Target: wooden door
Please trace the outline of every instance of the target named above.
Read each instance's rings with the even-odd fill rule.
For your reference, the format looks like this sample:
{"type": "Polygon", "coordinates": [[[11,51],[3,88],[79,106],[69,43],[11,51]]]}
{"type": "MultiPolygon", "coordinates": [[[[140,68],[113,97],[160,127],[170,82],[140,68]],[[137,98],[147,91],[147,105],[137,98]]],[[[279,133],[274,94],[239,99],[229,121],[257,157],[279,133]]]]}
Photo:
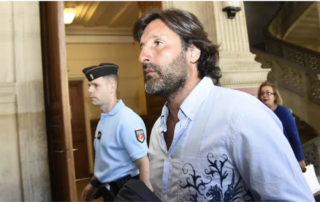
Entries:
{"type": "Polygon", "coordinates": [[[71,118],[72,133],[73,145],[73,153],[74,157],[75,171],[76,179],[87,178],[85,177],[90,177],[88,153],[87,140],[86,132],[85,117],[84,109],[83,88],[82,89],[83,81],[69,81],[69,91],[71,118]]]}
{"type": "Polygon", "coordinates": [[[49,162],[51,185],[52,201],[77,201],[74,169],[74,164],[72,148],[71,121],[70,122],[69,101],[66,56],[65,29],[63,18],[63,2],[40,2],[41,37],[42,53],[44,88],[47,136],[48,144],[49,162]]]}

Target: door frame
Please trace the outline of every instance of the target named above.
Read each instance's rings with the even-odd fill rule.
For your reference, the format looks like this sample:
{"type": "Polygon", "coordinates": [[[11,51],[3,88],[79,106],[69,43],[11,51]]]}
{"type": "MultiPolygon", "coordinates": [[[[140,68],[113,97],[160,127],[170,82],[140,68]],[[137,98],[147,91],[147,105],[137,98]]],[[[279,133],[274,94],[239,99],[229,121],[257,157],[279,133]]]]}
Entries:
{"type": "MultiPolygon", "coordinates": [[[[74,165],[73,151],[70,115],[69,102],[68,77],[67,72],[65,31],[64,18],[64,2],[39,2],[40,6],[41,32],[42,56],[44,84],[44,93],[46,110],[47,128],[51,133],[48,133],[48,142],[49,164],[51,166],[55,166],[58,158],[60,163],[59,165],[66,168],[66,172],[60,175],[64,178],[52,183],[59,187],[62,182],[65,186],[63,192],[67,195],[63,195],[64,200],[77,201],[77,193],[75,180],[74,165]],[[62,136],[58,138],[56,135],[57,131],[62,136]],[[49,61],[54,61],[53,65],[49,61]],[[56,131],[51,128],[57,128],[56,131]]],[[[59,171],[55,171],[54,167],[50,167],[50,177],[52,181],[58,176],[53,176],[59,171]]],[[[51,187],[52,195],[59,191],[51,187]]]]}
{"type": "MultiPolygon", "coordinates": [[[[94,161],[93,157],[94,153],[93,142],[91,138],[92,136],[91,131],[91,127],[89,114],[90,108],[86,103],[84,98],[83,96],[85,122],[87,143],[88,152],[89,170],[90,174],[93,174],[94,168],[94,161]]],[[[84,75],[82,74],[68,74],[68,83],[71,81],[77,81],[82,82],[82,85],[83,95],[85,95],[86,80],[84,75]]]]}
{"type": "Polygon", "coordinates": [[[60,76],[62,88],[62,105],[63,115],[66,119],[63,119],[66,146],[67,154],[67,165],[69,176],[68,174],[69,181],[70,197],[70,201],[77,201],[77,193],[75,177],[73,150],[71,125],[70,104],[69,98],[68,77],[67,66],[66,43],[66,39],[64,19],[64,1],[59,1],[61,2],[57,2],[58,6],[57,17],[58,15],[58,26],[60,31],[59,34],[60,60],[60,76]]]}

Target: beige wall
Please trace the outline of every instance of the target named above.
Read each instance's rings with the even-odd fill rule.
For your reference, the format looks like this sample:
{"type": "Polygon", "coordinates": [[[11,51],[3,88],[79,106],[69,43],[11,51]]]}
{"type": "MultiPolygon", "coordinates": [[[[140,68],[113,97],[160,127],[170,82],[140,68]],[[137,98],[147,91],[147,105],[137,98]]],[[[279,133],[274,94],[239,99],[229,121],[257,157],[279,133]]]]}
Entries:
{"type": "MultiPolygon", "coordinates": [[[[118,74],[119,76],[118,99],[122,99],[127,106],[137,113],[141,114],[139,103],[138,80],[138,75],[140,78],[141,74],[137,72],[137,58],[135,53],[136,49],[134,43],[127,43],[125,44],[67,44],[67,60],[69,75],[82,75],[82,69],[89,66],[97,65],[103,62],[114,63],[119,66],[118,74]]],[[[101,113],[100,109],[91,105],[89,99],[86,89],[84,89],[85,103],[90,106],[89,119],[99,119],[101,113]]],[[[85,79],[86,87],[88,82],[85,79]]]]}
{"type": "Polygon", "coordinates": [[[127,106],[140,115],[146,114],[146,103],[145,99],[143,75],[141,64],[138,61],[138,53],[140,52],[139,45],[132,43],[121,43],[113,44],[109,43],[91,44],[79,43],[75,44],[67,43],[67,63],[69,80],[83,80],[83,89],[85,108],[85,115],[87,134],[88,150],[90,171],[93,172],[93,143],[91,137],[90,120],[95,119],[100,119],[101,111],[98,107],[92,106],[90,101],[88,91],[87,93],[88,84],[87,80],[83,74],[82,69],[89,66],[98,65],[103,62],[108,63],[116,63],[119,67],[118,74],[119,76],[118,99],[122,99],[126,106],[127,106]]]}
{"type": "Polygon", "coordinates": [[[145,88],[145,84],[143,70],[142,63],[138,60],[140,53],[140,43],[136,42],[135,43],[135,53],[136,67],[138,90],[138,104],[140,112],[139,115],[146,115],[147,113],[146,95],[145,88]]]}
{"type": "Polygon", "coordinates": [[[0,79],[0,173],[0,201],[50,201],[51,197],[50,192],[50,185],[48,163],[47,147],[43,93],[43,86],[40,37],[39,2],[0,2],[0,66],[1,70],[0,79]]]}

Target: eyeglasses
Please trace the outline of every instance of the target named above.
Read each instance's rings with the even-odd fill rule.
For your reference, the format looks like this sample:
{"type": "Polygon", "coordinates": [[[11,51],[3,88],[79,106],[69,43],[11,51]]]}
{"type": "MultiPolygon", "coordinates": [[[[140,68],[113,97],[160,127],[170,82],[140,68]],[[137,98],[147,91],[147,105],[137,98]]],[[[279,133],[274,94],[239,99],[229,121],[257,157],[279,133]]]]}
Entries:
{"type": "Polygon", "coordinates": [[[261,91],[260,96],[263,96],[265,94],[268,96],[275,94],[275,93],[267,91],[268,92],[262,92],[261,91]]]}

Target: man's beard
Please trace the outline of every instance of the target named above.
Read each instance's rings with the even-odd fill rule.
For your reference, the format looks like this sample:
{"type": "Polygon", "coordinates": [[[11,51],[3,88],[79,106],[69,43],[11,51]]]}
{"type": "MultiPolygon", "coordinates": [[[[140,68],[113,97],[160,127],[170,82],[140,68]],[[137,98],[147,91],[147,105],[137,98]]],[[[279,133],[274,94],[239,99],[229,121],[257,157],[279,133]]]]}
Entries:
{"type": "Polygon", "coordinates": [[[185,51],[181,51],[180,55],[175,58],[172,62],[166,65],[156,65],[151,63],[143,64],[144,69],[152,70],[156,72],[156,75],[152,75],[155,77],[145,76],[145,88],[147,93],[151,95],[161,96],[168,100],[178,94],[183,88],[189,76],[189,74],[185,55],[185,51]]]}

